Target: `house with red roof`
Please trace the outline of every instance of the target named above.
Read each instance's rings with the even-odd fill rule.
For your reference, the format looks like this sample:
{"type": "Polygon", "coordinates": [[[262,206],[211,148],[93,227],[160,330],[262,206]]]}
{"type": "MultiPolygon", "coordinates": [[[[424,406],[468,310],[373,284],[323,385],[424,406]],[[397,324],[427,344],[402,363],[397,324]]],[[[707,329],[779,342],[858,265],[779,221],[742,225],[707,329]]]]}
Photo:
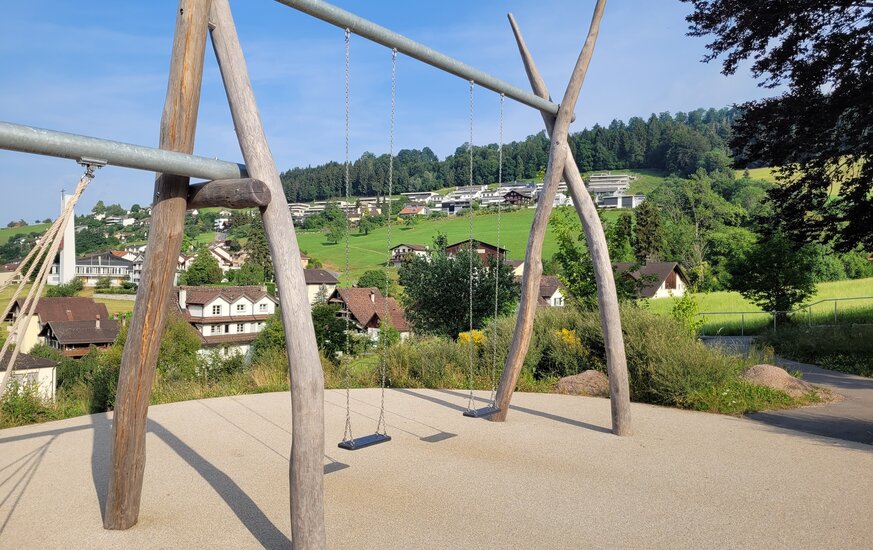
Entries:
{"type": "Polygon", "coordinates": [[[400,333],[401,339],[407,338],[411,332],[410,326],[404,311],[393,297],[384,297],[378,288],[337,288],[327,303],[337,304],[341,307],[338,316],[349,319],[351,328],[357,332],[366,334],[374,341],[378,339],[379,331],[383,323],[388,323],[400,333]]]}

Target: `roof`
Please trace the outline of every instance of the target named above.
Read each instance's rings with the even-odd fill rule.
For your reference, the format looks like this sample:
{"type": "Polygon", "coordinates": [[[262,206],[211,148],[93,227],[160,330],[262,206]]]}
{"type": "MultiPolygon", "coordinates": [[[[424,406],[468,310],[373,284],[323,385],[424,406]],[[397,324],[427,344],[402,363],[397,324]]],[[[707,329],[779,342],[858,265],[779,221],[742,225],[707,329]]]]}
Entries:
{"type": "Polygon", "coordinates": [[[77,265],[93,265],[106,266],[129,267],[133,262],[115,255],[114,251],[104,251],[85,255],[79,257],[75,260],[77,265]]]}
{"type": "Polygon", "coordinates": [[[100,321],[100,328],[95,321],[54,321],[47,323],[41,334],[46,333],[49,328],[56,339],[61,345],[87,344],[106,344],[113,343],[118,335],[119,329],[117,321],[111,320],[100,321]]]}
{"type": "Polygon", "coordinates": [[[551,298],[554,294],[561,286],[559,279],[555,276],[543,276],[540,281],[539,290],[539,295],[543,298],[551,298]]]}
{"type": "Polygon", "coordinates": [[[424,252],[428,250],[428,246],[417,244],[413,244],[401,243],[391,248],[390,250],[394,250],[400,247],[404,246],[412,250],[416,251],[420,251],[424,252]]]}
{"type": "Polygon", "coordinates": [[[393,297],[384,298],[378,288],[372,288],[339,288],[335,291],[333,299],[339,298],[346,306],[355,321],[362,326],[368,326],[375,316],[377,321],[381,321],[385,317],[386,307],[390,317],[391,325],[400,332],[406,332],[410,330],[404,311],[393,297]]]}
{"type": "Polygon", "coordinates": [[[304,277],[307,285],[324,284],[338,284],[338,278],[332,273],[323,269],[304,269],[304,277]]]}
{"type": "Polygon", "coordinates": [[[427,208],[424,206],[405,206],[399,213],[399,215],[410,214],[418,214],[424,211],[427,208]]]}
{"type": "Polygon", "coordinates": [[[509,266],[513,268],[514,269],[524,264],[524,260],[505,259],[507,260],[504,260],[504,264],[509,266]]]}
{"type": "Polygon", "coordinates": [[[654,296],[658,289],[665,281],[671,272],[676,270],[687,284],[687,278],[677,262],[650,262],[643,265],[632,263],[623,262],[615,264],[614,268],[618,272],[626,275],[637,281],[643,282],[639,293],[641,298],[650,298],[654,296]]]}
{"type": "MultiPolygon", "coordinates": [[[[52,321],[79,321],[83,320],[94,321],[98,316],[102,319],[109,319],[109,314],[105,304],[95,302],[93,299],[84,297],[43,297],[37,303],[35,312],[38,317],[40,323],[46,323],[52,321]]],[[[19,298],[16,303],[20,309],[25,301],[19,298]]]]}
{"type": "MultiPolygon", "coordinates": [[[[475,239],[473,239],[473,242],[479,245],[484,247],[489,248],[500,251],[505,253],[507,250],[504,248],[496,246],[486,242],[475,239]]],[[[446,246],[447,249],[457,248],[463,245],[470,243],[470,239],[465,239],[465,240],[446,246]]]]}
{"type": "Polygon", "coordinates": [[[220,297],[232,304],[241,297],[245,297],[255,303],[265,297],[278,304],[277,300],[266,292],[265,288],[258,286],[183,286],[178,289],[187,291],[185,300],[186,304],[204,305],[220,297]]]}
{"type": "MultiPolygon", "coordinates": [[[[20,353],[16,359],[14,366],[14,370],[27,370],[45,368],[53,368],[57,366],[56,362],[51,360],[23,353],[20,353]]],[[[4,371],[12,353],[12,350],[8,350],[0,361],[0,372],[4,371]]]]}
{"type": "Polygon", "coordinates": [[[524,198],[532,198],[531,194],[520,191],[516,189],[511,189],[504,194],[504,197],[510,195],[517,195],[524,198]]]}

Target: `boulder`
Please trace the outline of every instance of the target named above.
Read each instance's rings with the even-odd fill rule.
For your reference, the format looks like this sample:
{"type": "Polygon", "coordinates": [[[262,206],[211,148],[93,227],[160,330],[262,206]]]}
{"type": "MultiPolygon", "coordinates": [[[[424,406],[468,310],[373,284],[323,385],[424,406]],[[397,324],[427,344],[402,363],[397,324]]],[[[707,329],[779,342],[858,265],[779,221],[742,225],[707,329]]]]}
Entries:
{"type": "Polygon", "coordinates": [[[609,390],[608,377],[599,371],[593,370],[586,370],[579,374],[565,377],[560,379],[557,385],[557,392],[563,394],[598,397],[609,397],[609,390]]]}
{"type": "Polygon", "coordinates": [[[760,364],[751,367],[742,374],[741,378],[751,383],[782,391],[793,397],[800,397],[816,389],[812,384],[794,377],[782,368],[773,365],[765,364],[760,364]]]}

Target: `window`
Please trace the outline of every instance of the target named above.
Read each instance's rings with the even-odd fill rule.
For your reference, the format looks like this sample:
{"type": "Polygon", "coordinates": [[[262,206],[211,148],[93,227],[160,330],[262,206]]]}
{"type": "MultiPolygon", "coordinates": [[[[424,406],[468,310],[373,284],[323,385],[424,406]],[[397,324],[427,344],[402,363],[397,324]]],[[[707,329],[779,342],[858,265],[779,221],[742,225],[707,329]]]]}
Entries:
{"type": "Polygon", "coordinates": [[[212,308],[212,314],[215,315],[220,315],[221,313],[221,306],[219,305],[213,305],[212,308]]]}
{"type": "Polygon", "coordinates": [[[239,323],[236,325],[236,329],[237,333],[241,333],[245,332],[244,328],[245,328],[243,323],[239,323]]]}
{"type": "Polygon", "coordinates": [[[213,334],[219,333],[220,329],[220,326],[216,325],[211,325],[210,328],[210,333],[213,334]]]}
{"type": "Polygon", "coordinates": [[[262,312],[267,312],[268,308],[267,304],[266,303],[263,303],[259,304],[259,311],[262,312]]]}
{"type": "Polygon", "coordinates": [[[243,304],[237,304],[236,309],[237,312],[241,312],[245,311],[245,305],[243,304]]]}

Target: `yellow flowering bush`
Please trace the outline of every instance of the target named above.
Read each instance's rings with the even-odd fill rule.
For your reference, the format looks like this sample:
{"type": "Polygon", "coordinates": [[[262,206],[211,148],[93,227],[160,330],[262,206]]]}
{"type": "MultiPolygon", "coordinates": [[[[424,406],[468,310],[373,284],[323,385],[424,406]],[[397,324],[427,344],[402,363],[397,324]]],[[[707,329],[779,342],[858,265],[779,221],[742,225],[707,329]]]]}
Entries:
{"type": "MultiPolygon", "coordinates": [[[[472,329],[472,337],[474,346],[479,346],[483,345],[486,341],[486,337],[484,331],[472,329]]],[[[469,344],[470,340],[470,335],[471,333],[468,331],[466,332],[459,333],[458,337],[458,341],[464,344],[469,344]]]]}

